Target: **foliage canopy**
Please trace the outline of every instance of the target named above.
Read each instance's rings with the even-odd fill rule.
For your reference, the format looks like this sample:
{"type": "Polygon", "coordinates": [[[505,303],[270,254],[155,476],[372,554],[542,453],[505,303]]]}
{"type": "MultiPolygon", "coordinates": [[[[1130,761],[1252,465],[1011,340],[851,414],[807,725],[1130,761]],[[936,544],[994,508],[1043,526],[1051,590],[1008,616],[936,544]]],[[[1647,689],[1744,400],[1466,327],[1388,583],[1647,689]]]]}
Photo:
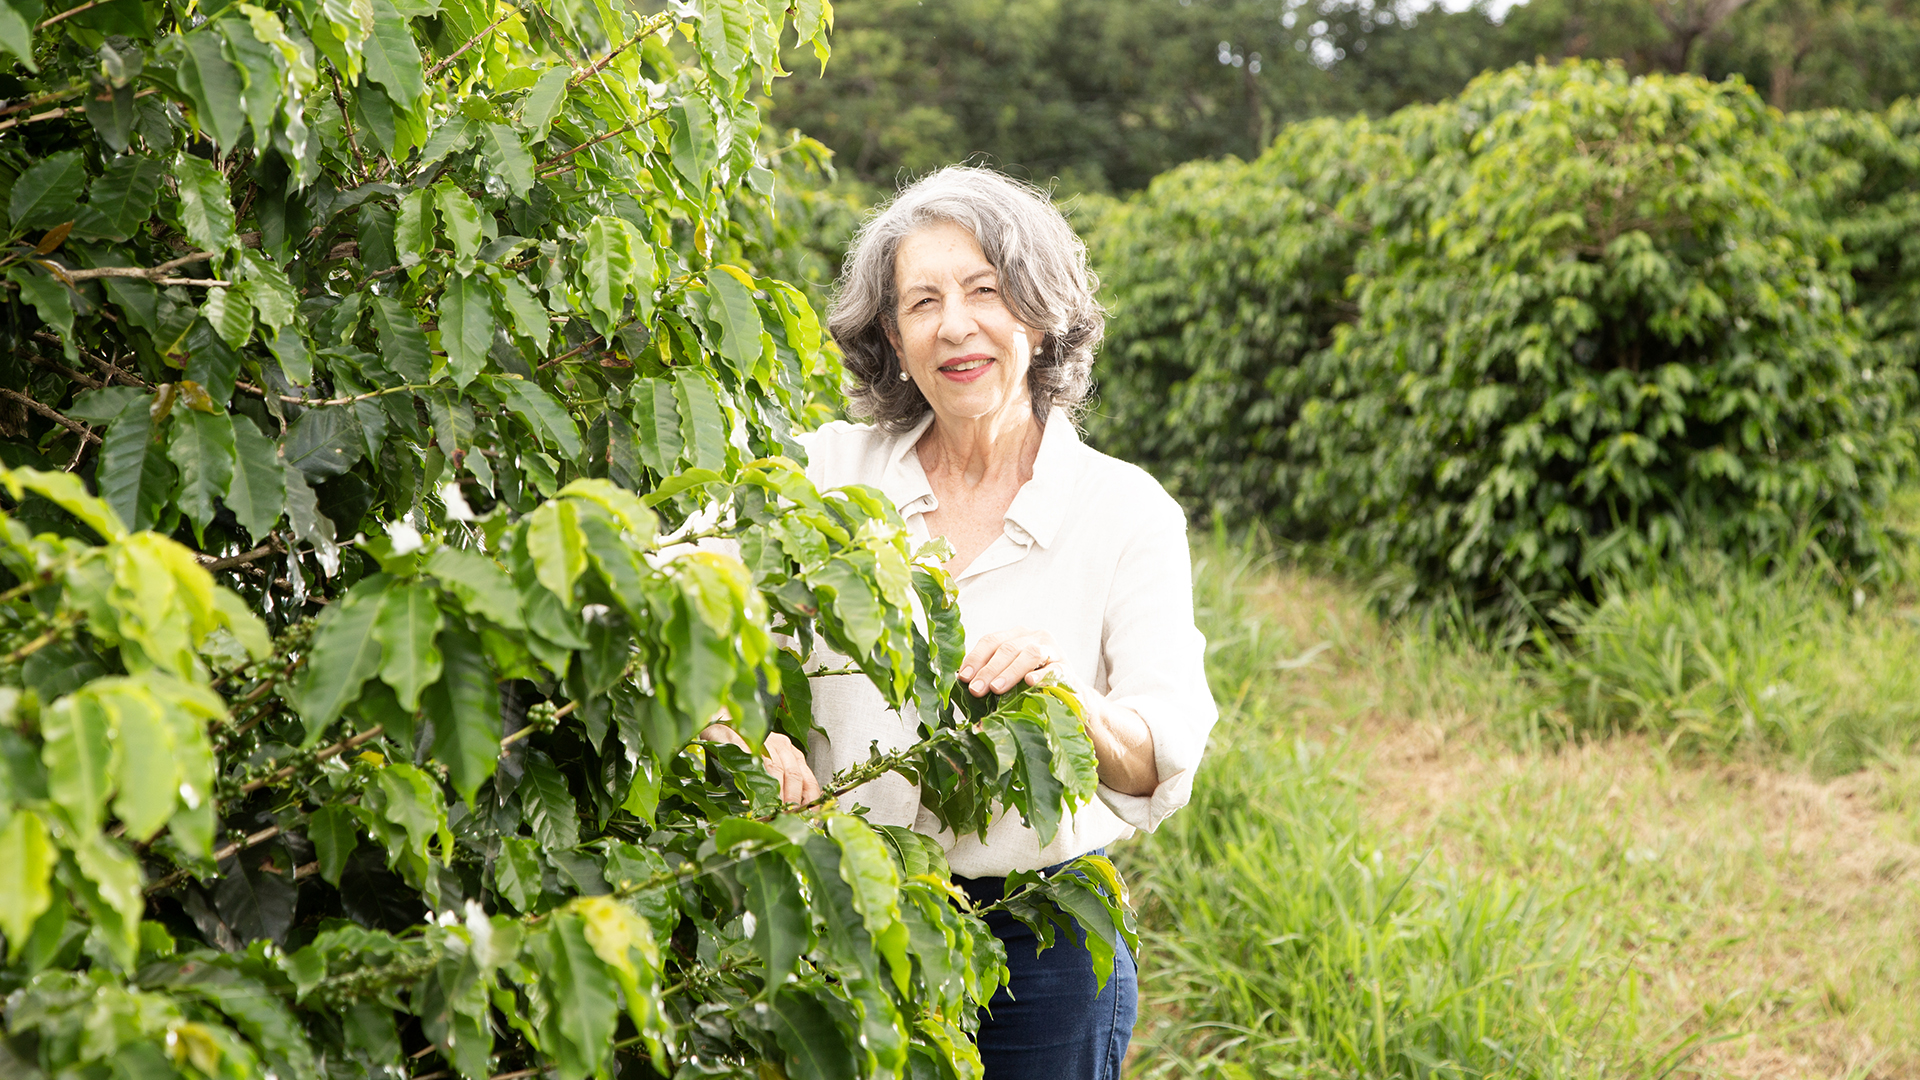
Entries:
{"type": "Polygon", "coordinates": [[[1450,594],[1483,613],[1585,590],[1603,570],[1642,563],[1688,541],[1771,557],[1808,542],[1857,575],[1878,564],[1886,539],[1873,513],[1912,456],[1905,412],[1913,360],[1887,358],[1852,307],[1854,258],[1794,170],[1795,130],[1744,85],[1665,76],[1631,78],[1617,65],[1522,66],[1482,77],[1454,100],[1376,120],[1318,121],[1289,129],[1258,162],[1186,166],[1103,218],[1094,244],[1115,311],[1094,433],[1106,449],[1153,464],[1194,504],[1273,520],[1288,537],[1324,539],[1360,567],[1406,569],[1408,590],[1428,598],[1450,594]]]}
{"type": "MultiPolygon", "coordinates": [[[[915,775],[943,822],[970,832],[1004,806],[1046,833],[1095,783],[1077,703],[1055,687],[948,707],[962,631],[938,550],[910,551],[899,515],[871,490],[815,491],[793,431],[832,360],[805,296],[743,258],[766,249],[780,162],[763,152],[753,90],[772,86],[783,34],[825,56],[828,4],[708,0],[649,12],[606,3],[349,0],[185,5],[96,0],[50,16],[35,2],[0,4],[0,46],[13,54],[0,130],[0,206],[5,212],[0,434],[0,906],[7,1076],[296,1077],[556,1072],[560,1076],[979,1076],[969,1031],[1005,972],[997,942],[949,881],[939,847],[908,832],[872,827],[832,798],[889,768],[915,775]],[[818,643],[920,718],[925,742],[836,778],[822,803],[792,811],[746,751],[691,741],[717,715],[756,744],[774,727],[804,740],[812,724],[802,664],[818,643]],[[736,540],[739,557],[693,546],[709,536],[736,540]]],[[[1092,858],[1076,873],[1016,882],[1007,907],[1045,930],[1086,915],[1096,956],[1127,932],[1110,864],[1092,858]]]]}

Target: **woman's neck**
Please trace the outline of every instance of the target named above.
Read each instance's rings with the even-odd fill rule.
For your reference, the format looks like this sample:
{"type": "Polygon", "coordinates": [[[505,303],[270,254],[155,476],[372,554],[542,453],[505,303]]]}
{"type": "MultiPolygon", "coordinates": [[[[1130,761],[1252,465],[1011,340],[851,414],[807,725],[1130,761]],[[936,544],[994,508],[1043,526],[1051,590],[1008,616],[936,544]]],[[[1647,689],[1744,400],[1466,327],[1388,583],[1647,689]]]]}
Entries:
{"type": "Polygon", "coordinates": [[[915,447],[921,463],[928,476],[938,475],[971,488],[1016,473],[1023,481],[1029,474],[1043,435],[1042,424],[1027,407],[987,416],[957,420],[938,416],[915,447]]]}

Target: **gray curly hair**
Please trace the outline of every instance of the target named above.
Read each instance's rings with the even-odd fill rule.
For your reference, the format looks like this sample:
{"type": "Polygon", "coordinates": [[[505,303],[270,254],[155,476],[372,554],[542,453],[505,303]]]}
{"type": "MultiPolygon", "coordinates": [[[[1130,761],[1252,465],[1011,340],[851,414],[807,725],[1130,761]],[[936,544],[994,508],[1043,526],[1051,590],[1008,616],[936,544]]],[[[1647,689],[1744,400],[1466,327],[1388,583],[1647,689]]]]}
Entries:
{"type": "Polygon", "coordinates": [[[842,352],[852,412],[891,432],[909,430],[931,407],[914,382],[898,380],[899,362],[887,335],[897,321],[896,257],[901,241],[922,227],[941,221],[968,229],[997,273],[1003,302],[1017,319],[1041,333],[1040,347],[1029,366],[1028,387],[1036,417],[1043,422],[1054,406],[1075,417],[1090,391],[1093,354],[1104,334],[1105,312],[1093,298],[1099,280],[1088,266],[1086,248],[1045,192],[985,167],[949,166],[920,179],[872,214],[853,240],[828,313],[828,329],[842,352]]]}

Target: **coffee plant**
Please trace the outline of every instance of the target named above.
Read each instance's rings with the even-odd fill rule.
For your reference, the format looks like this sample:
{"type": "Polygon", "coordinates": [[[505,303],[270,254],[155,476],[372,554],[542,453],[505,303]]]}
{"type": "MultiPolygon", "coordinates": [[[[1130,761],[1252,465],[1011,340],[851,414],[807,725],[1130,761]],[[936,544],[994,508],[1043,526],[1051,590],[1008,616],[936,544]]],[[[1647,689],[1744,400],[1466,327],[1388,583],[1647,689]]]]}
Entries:
{"type": "Polygon", "coordinates": [[[1854,307],[1855,272],[1900,270],[1911,211],[1889,197],[1858,218],[1850,253],[1817,191],[1840,192],[1847,175],[1816,185],[1796,169],[1802,138],[1745,85],[1666,76],[1630,78],[1619,67],[1570,63],[1485,74],[1455,99],[1377,120],[1321,121],[1288,129],[1256,163],[1200,164],[1162,178],[1146,195],[1103,216],[1094,244],[1116,308],[1095,435],[1104,448],[1157,466],[1195,508],[1268,521],[1286,538],[1319,541],[1353,567],[1391,573],[1401,600],[1448,599],[1477,617],[1529,619],[1555,597],[1590,592],[1598,576],[1696,544],[1768,559],[1810,554],[1850,584],[1889,564],[1876,511],[1911,460],[1910,363],[1879,362],[1875,334],[1900,332],[1898,303],[1882,303],[1877,326],[1854,307]]]}
{"type": "MultiPolygon", "coordinates": [[[[0,2],[0,206],[5,213],[0,339],[0,988],[5,1004],[0,1074],[25,1078],[469,1077],[977,1077],[976,1011],[1006,979],[1001,949],[927,837],[866,823],[848,793],[890,769],[917,779],[940,820],[962,832],[1017,812],[1045,835],[1095,790],[1094,760],[1072,696],[1051,685],[996,699],[951,694],[964,639],[939,545],[914,550],[897,512],[871,489],[815,490],[793,434],[834,363],[806,297],[756,270],[786,149],[762,140],[754,97],[772,90],[784,34],[826,59],[826,0],[703,0],[659,6],[573,0],[88,0],[61,11],[0,2]],[[696,735],[718,717],[756,746],[775,729],[802,740],[814,725],[806,685],[823,656],[829,671],[861,673],[921,726],[922,742],[829,779],[816,804],[788,807],[758,757],[696,735]]],[[[1097,962],[1129,931],[1111,865],[1096,857],[1058,876],[1017,875],[1002,906],[1051,937],[1084,926],[1097,962]]]]}

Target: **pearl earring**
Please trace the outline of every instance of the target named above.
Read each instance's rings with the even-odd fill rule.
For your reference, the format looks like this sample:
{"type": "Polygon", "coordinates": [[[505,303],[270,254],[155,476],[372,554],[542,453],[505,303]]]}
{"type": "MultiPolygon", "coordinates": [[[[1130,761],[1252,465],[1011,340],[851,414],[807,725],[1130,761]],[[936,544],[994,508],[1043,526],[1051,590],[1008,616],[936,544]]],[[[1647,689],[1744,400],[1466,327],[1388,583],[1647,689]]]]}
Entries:
{"type": "Polygon", "coordinates": [[[1032,353],[1035,357],[1042,355],[1043,349],[1043,345],[1035,345],[1033,348],[1032,353]]]}
{"type": "Polygon", "coordinates": [[[910,375],[903,367],[899,369],[897,377],[902,382],[910,381],[910,375]]]}

